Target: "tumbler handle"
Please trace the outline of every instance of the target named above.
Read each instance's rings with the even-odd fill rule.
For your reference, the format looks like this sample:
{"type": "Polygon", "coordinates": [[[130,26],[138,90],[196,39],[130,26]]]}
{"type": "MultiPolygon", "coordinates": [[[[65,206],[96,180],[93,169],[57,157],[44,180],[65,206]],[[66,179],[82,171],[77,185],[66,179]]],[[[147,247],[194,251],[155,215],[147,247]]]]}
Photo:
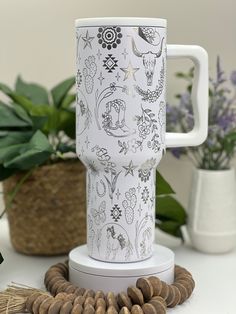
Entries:
{"type": "Polygon", "coordinates": [[[188,58],[192,60],[194,64],[195,68],[194,75],[194,80],[191,97],[192,99],[194,118],[194,127],[190,132],[186,133],[166,133],[166,147],[197,146],[204,142],[207,136],[208,126],[208,82],[209,78],[208,73],[208,54],[202,47],[193,45],[167,45],[167,58],[188,58]]]}

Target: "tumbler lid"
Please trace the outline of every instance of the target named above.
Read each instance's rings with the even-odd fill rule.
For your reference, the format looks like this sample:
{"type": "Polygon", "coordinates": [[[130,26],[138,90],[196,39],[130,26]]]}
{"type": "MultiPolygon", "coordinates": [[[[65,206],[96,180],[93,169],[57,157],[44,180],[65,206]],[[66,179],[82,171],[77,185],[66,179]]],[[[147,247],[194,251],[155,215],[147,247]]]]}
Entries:
{"type": "Polygon", "coordinates": [[[164,29],[167,25],[167,20],[159,18],[155,18],[135,17],[101,17],[97,18],[82,18],[76,19],[75,24],[76,27],[86,27],[113,26],[130,26],[137,27],[135,26],[148,27],[164,27],[164,29]]]}
{"type": "Polygon", "coordinates": [[[72,250],[69,254],[69,265],[76,270],[93,275],[106,276],[118,277],[135,276],[146,276],[151,275],[155,273],[161,273],[174,266],[174,253],[169,249],[163,246],[155,244],[153,252],[153,256],[145,260],[136,262],[124,263],[120,263],[104,262],[93,259],[88,254],[87,245],[80,246],[72,250]]]}

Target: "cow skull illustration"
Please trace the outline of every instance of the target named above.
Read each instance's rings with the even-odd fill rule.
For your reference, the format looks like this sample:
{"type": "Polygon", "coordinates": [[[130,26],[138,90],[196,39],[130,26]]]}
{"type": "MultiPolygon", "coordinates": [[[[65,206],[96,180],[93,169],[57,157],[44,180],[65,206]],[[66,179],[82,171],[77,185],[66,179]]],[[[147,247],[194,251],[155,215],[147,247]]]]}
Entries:
{"type": "Polygon", "coordinates": [[[137,57],[141,57],[143,61],[144,69],[145,67],[145,72],[147,79],[147,85],[150,86],[152,85],[154,71],[156,63],[156,59],[160,57],[162,53],[162,50],[164,38],[163,36],[161,43],[160,49],[159,52],[155,53],[151,52],[153,51],[144,52],[140,52],[137,48],[133,38],[132,39],[132,46],[133,52],[137,57]]]}

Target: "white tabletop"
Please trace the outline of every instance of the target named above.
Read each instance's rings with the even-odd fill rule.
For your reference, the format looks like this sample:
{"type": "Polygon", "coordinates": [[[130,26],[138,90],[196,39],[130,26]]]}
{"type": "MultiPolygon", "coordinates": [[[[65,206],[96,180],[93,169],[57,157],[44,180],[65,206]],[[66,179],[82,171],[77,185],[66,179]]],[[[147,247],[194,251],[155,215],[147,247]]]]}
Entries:
{"type": "MultiPolygon", "coordinates": [[[[185,267],[192,272],[196,283],[196,287],[192,296],[186,303],[173,309],[169,309],[167,313],[186,314],[236,314],[236,251],[223,255],[206,255],[193,250],[190,246],[182,245],[177,241],[157,231],[157,237],[159,244],[165,245],[174,250],[176,263],[185,267]]],[[[4,262],[0,266],[0,290],[5,289],[7,285],[12,281],[32,286],[38,288],[43,288],[43,282],[44,274],[49,266],[57,262],[65,260],[65,256],[55,257],[30,257],[15,252],[9,241],[8,228],[6,218],[0,221],[0,250],[4,258],[4,262]]]]}

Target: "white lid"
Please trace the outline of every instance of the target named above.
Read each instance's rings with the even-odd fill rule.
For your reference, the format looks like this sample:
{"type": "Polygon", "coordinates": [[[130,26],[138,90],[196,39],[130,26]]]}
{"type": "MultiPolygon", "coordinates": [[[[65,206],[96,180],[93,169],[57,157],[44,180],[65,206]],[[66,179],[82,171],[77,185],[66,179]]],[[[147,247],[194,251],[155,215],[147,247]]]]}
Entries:
{"type": "Polygon", "coordinates": [[[141,273],[144,276],[165,271],[174,265],[174,253],[169,249],[165,247],[154,244],[154,252],[152,257],[146,260],[138,262],[126,263],[116,263],[102,262],[89,257],[87,249],[87,245],[80,246],[72,250],[69,254],[69,266],[79,271],[95,275],[106,276],[120,277],[121,276],[140,276],[141,273]]]}
{"type": "Polygon", "coordinates": [[[76,27],[105,26],[140,26],[159,27],[164,27],[164,29],[167,25],[167,20],[165,19],[155,18],[133,17],[101,17],[97,18],[82,18],[78,19],[74,22],[76,27]]]}

